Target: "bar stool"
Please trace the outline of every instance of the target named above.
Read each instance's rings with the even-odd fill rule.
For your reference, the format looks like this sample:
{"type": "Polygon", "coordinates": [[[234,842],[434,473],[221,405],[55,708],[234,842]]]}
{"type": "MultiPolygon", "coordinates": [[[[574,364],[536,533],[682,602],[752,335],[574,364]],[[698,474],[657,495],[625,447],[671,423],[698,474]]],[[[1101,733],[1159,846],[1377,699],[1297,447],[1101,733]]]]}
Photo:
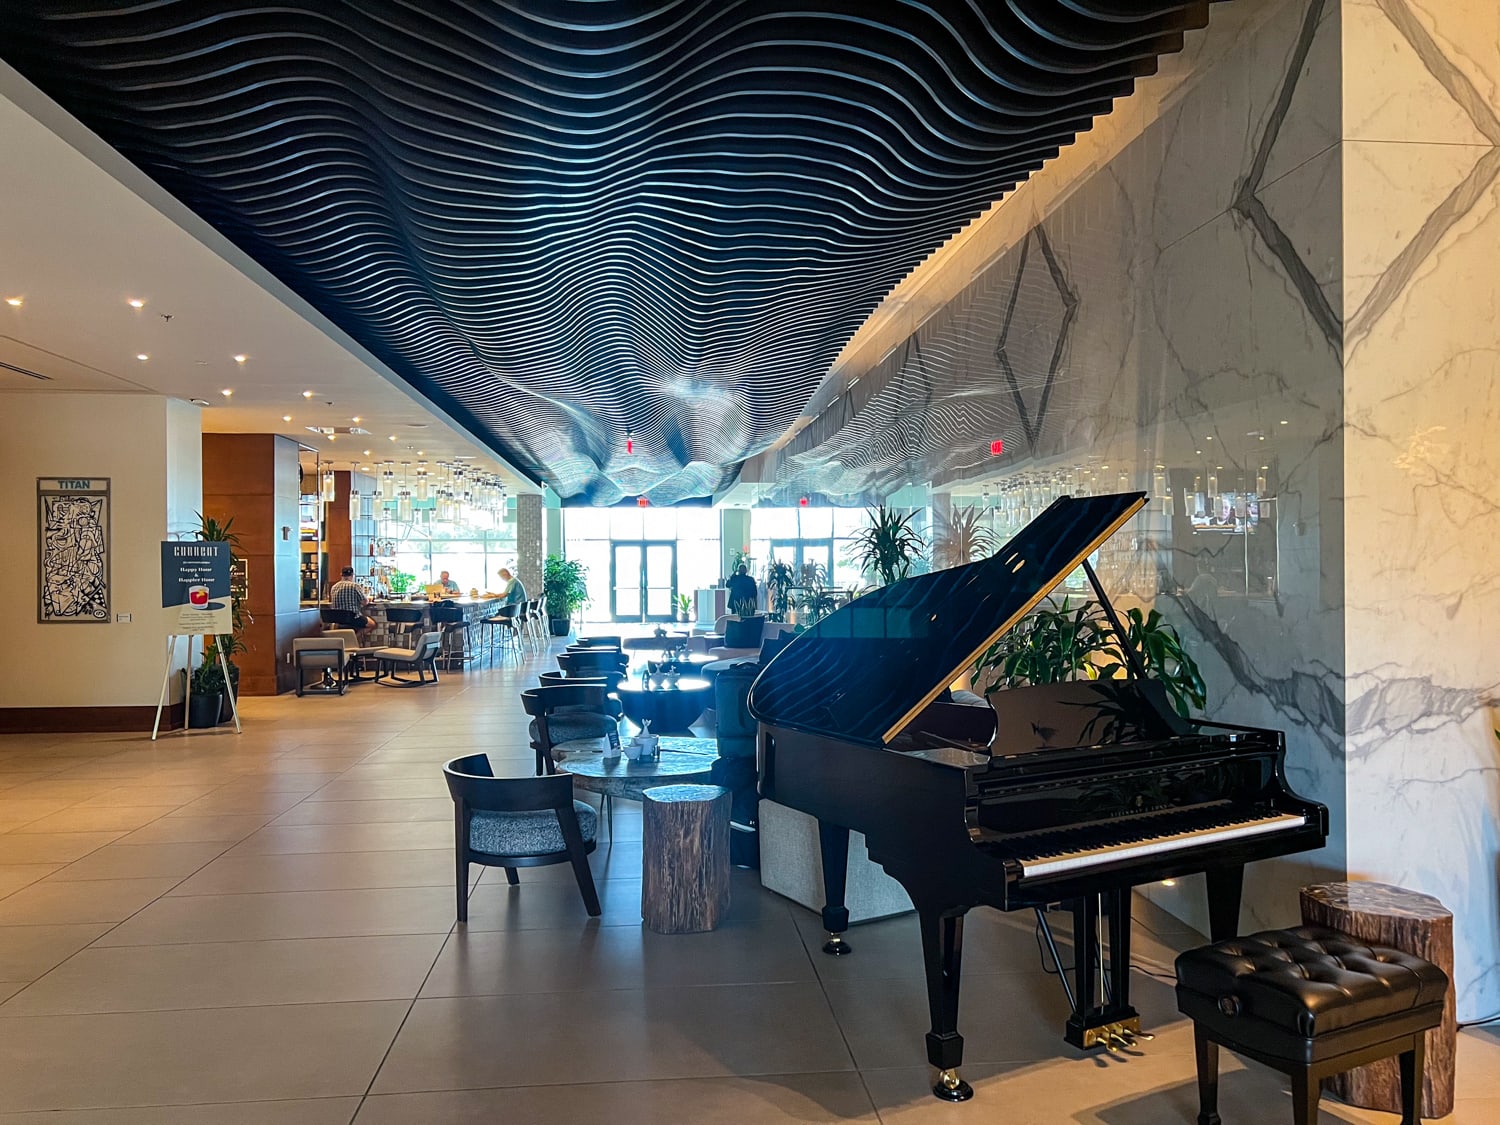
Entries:
{"type": "Polygon", "coordinates": [[[497,647],[508,647],[519,654],[518,628],[519,602],[500,606],[494,615],[481,620],[481,644],[487,651],[492,662],[497,647]],[[495,637],[495,629],[502,630],[502,639],[498,646],[495,637]]]}
{"type": "Polygon", "coordinates": [[[441,659],[445,671],[453,671],[456,665],[460,670],[464,663],[471,659],[471,650],[469,642],[469,622],[463,607],[447,604],[439,604],[431,607],[429,612],[432,625],[441,631],[443,644],[441,659]]]}
{"type": "Polygon", "coordinates": [[[422,608],[395,606],[387,606],[385,615],[392,642],[407,642],[403,647],[414,647],[413,641],[425,631],[425,614],[422,608]]]}

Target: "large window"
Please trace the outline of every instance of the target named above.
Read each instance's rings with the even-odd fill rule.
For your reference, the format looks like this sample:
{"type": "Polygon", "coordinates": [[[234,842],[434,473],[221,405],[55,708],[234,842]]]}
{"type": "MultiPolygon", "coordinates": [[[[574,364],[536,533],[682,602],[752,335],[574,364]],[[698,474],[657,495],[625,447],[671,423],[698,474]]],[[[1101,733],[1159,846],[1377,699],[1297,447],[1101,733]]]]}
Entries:
{"type": "Polygon", "coordinates": [[[720,514],[710,508],[620,507],[616,508],[568,508],[563,514],[566,555],[586,565],[590,602],[585,611],[585,619],[592,622],[672,619],[675,615],[675,597],[718,584],[721,578],[720,514]],[[664,550],[666,544],[674,545],[674,552],[664,550]]]}
{"type": "Polygon", "coordinates": [[[435,521],[424,523],[419,519],[411,524],[382,520],[379,544],[382,549],[390,547],[390,554],[378,560],[414,577],[416,587],[435,581],[442,570],[446,570],[464,593],[477,588],[481,593],[499,590],[501,581],[495,574],[502,565],[515,570],[517,550],[516,527],[513,514],[495,528],[480,529],[435,521]]]}
{"type": "Polygon", "coordinates": [[[760,507],[751,510],[751,568],[757,579],[763,581],[768,565],[775,560],[789,562],[800,579],[810,565],[819,566],[824,583],[842,589],[862,585],[866,581],[847,559],[849,540],[868,520],[863,508],[800,507],[786,508],[760,507]]]}

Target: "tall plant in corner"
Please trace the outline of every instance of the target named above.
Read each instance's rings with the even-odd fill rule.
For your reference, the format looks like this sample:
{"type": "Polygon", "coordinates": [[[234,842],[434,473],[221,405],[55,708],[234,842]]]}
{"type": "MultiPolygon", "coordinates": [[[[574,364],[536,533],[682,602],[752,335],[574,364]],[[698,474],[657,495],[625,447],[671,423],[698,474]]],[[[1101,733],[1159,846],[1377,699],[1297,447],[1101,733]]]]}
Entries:
{"type": "MultiPolygon", "coordinates": [[[[241,599],[235,597],[231,602],[232,633],[224,635],[217,635],[205,643],[203,662],[194,673],[193,689],[195,693],[222,693],[224,689],[223,672],[218,663],[218,656],[221,651],[226,658],[236,693],[238,693],[238,668],[233,659],[236,654],[248,651],[249,647],[242,638],[244,627],[254,622],[241,599]]],[[[198,537],[200,541],[228,543],[230,550],[231,572],[240,564],[240,539],[232,529],[233,516],[221,523],[212,517],[198,513],[199,524],[198,537]]]]}
{"type": "Polygon", "coordinates": [[[881,585],[888,585],[909,575],[925,549],[925,542],[911,525],[917,514],[914,510],[903,515],[883,505],[867,510],[871,523],[852,536],[846,552],[849,561],[863,572],[877,579],[881,585]]]}

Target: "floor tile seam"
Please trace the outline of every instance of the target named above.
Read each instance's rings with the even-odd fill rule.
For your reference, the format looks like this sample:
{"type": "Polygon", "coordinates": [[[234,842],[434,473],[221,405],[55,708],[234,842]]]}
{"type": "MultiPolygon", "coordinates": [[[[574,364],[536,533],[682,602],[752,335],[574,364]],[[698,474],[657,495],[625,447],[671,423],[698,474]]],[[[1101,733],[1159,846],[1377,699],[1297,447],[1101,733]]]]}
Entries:
{"type": "MultiPolygon", "coordinates": [[[[49,969],[39,977],[28,983],[27,987],[8,999],[4,1004],[0,1004],[0,1017],[4,1016],[4,1008],[8,1003],[24,993],[52,973],[58,970],[87,949],[93,948],[95,944],[115,929],[129,921],[168,894],[184,880],[179,880],[125,918],[112,922],[56,923],[60,924],[107,925],[108,929],[49,969]]],[[[68,882],[72,885],[88,882],[122,882],[130,880],[75,880],[68,882]]],[[[219,857],[215,856],[207,861],[205,866],[219,857]]],[[[166,879],[172,876],[161,876],[152,878],[166,879]]],[[[190,878],[191,874],[182,878],[190,878]]],[[[0,900],[1,907],[4,900],[0,900]]]]}
{"type": "MultiPolygon", "coordinates": [[[[655,983],[645,980],[638,980],[623,984],[604,984],[574,987],[557,987],[496,992],[478,991],[455,993],[419,993],[416,1000],[445,1000],[490,999],[551,996],[598,995],[625,993],[655,994],[667,989],[686,991],[708,988],[777,986],[788,985],[806,986],[814,982],[808,978],[786,978],[772,976],[746,980],[706,980],[689,983],[655,983]]],[[[533,933],[546,931],[521,931],[533,933]]]]}
{"type": "MultiPolygon", "coordinates": [[[[446,929],[354,934],[314,934],[297,937],[253,937],[151,942],[134,942],[97,946],[92,943],[78,951],[93,950],[100,951],[151,948],[182,948],[192,946],[233,946],[342,941],[375,941],[398,938],[432,937],[451,932],[451,927],[446,929]]],[[[101,934],[95,943],[107,935],[101,934]]]]}
{"type": "MultiPolygon", "coordinates": [[[[225,854],[228,849],[234,846],[236,842],[206,841],[199,842],[191,841],[170,842],[149,844],[123,845],[127,847],[151,847],[174,846],[178,844],[193,844],[202,843],[207,846],[222,845],[220,849],[191,871],[179,877],[170,873],[161,875],[123,876],[88,879],[57,880],[58,883],[106,882],[127,881],[133,879],[155,879],[178,878],[178,885],[184,880],[192,877],[225,854]]],[[[73,863],[81,862],[88,857],[83,857],[73,863]]]]}
{"type": "MultiPolygon", "coordinates": [[[[458,1087],[445,1087],[387,1091],[367,1095],[365,1100],[433,1094],[468,1093],[508,1091],[532,1088],[551,1089],[563,1086],[587,1087],[630,1086],[665,1083],[699,1083],[732,1082],[745,1078],[758,1079],[825,1077],[835,1078],[847,1076],[858,1071],[821,1069],[811,1070],[782,1070],[739,1072],[728,1074],[703,1074],[663,1077],[626,1077],[581,1081],[560,1080],[556,1082],[539,1082],[531,1080],[519,1083],[488,1084],[458,1087]]],[[[892,1070],[909,1068],[887,1068],[892,1070]]]]}
{"type": "Polygon", "coordinates": [[[106,950],[177,947],[195,945],[228,945],[263,944],[271,942],[291,942],[412,937],[429,937],[448,933],[446,929],[403,929],[394,931],[308,934],[299,936],[199,939],[168,939],[153,941],[130,940],[89,947],[106,950]]]}
{"type": "Polygon", "coordinates": [[[361,1096],[357,1094],[341,1094],[337,1095],[311,1095],[293,1098],[267,1098],[180,1102],[145,1102],[84,1107],[80,1109],[66,1110],[51,1109],[43,1110],[22,1110],[0,1111],[0,1125],[10,1118],[33,1117],[39,1113],[85,1113],[114,1112],[128,1110],[176,1109],[202,1107],[233,1106],[250,1106],[312,1102],[357,1101],[361,1096]]]}
{"type": "Polygon", "coordinates": [[[410,883],[375,885],[345,886],[314,888],[287,888],[281,891],[271,890],[238,891],[221,889],[208,891],[189,892],[177,894],[169,890],[159,897],[168,897],[178,899],[284,893],[291,893],[305,891],[321,893],[349,890],[390,890],[417,889],[451,885],[448,881],[440,883],[410,883]]]}
{"type": "MultiPolygon", "coordinates": [[[[448,928],[446,939],[440,943],[434,958],[408,1007],[374,1069],[352,1117],[351,1122],[359,1115],[393,1049],[400,1036],[432,974],[452,938],[458,924],[456,920],[448,928]]],[[[468,886],[468,898],[472,898],[477,881],[468,886]]]]}
{"type": "MultiPolygon", "coordinates": [[[[42,1019],[87,1019],[105,1016],[126,1016],[181,1012],[222,1011],[238,1011],[283,1008],[320,1008],[332,1005],[353,1005],[415,1003],[418,998],[404,995],[307,1001],[287,1000],[270,1002],[201,1004],[160,1007],[34,1013],[8,1012],[9,1001],[0,1005],[0,1022],[42,1019]]],[[[341,1096],[358,1097],[357,1092],[341,1096]]]]}

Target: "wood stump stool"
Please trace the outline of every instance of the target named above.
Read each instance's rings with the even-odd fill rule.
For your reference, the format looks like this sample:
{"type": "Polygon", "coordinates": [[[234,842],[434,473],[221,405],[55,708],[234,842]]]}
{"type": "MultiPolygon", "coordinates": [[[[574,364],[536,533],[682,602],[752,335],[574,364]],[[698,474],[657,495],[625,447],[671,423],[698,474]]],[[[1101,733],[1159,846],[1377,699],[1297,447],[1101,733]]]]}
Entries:
{"type": "MultiPolygon", "coordinates": [[[[1389,946],[1433,963],[1453,979],[1453,916],[1437,898],[1412,890],[1371,882],[1336,882],[1303,887],[1300,896],[1303,922],[1339,930],[1366,943],[1389,946]]],[[[1444,1004],[1441,1024],[1426,1033],[1422,1117],[1445,1117],[1453,1111],[1457,1022],[1455,992],[1450,984],[1444,1004]]],[[[1324,1080],[1324,1088],[1351,1106],[1401,1113],[1400,1077],[1396,1060],[1391,1057],[1324,1080]]]]}
{"type": "Polygon", "coordinates": [[[645,926],[656,933],[676,934],[713,930],[727,913],[730,901],[730,790],[716,785],[672,785],[652,788],[643,792],[643,858],[642,913],[645,926]]]}

